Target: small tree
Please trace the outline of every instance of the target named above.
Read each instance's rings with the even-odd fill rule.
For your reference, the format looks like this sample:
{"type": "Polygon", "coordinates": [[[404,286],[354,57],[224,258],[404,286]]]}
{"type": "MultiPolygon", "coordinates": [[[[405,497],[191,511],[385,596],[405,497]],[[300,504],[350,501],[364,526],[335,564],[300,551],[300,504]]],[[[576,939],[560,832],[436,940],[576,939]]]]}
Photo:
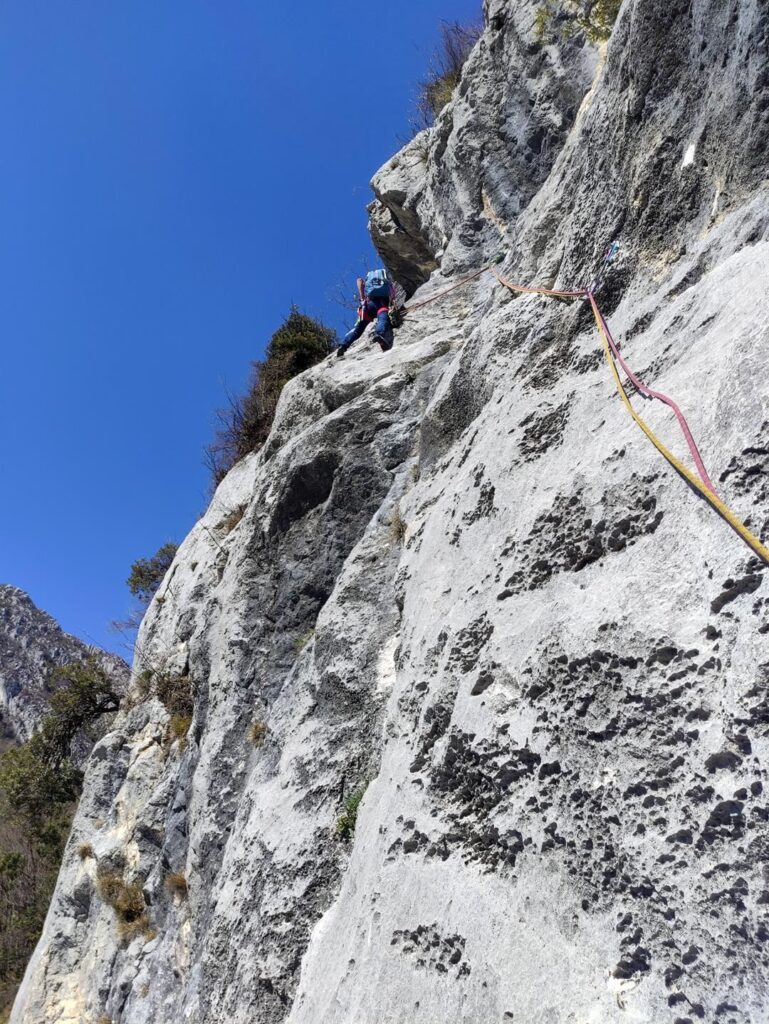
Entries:
{"type": "Polygon", "coordinates": [[[50,712],[43,720],[39,730],[21,747],[10,749],[0,757],[0,787],[12,809],[27,816],[32,826],[36,828],[45,822],[46,815],[58,805],[69,803],[77,798],[83,775],[72,762],[70,756],[71,745],[77,734],[104,714],[117,711],[119,698],[107,673],[94,656],[83,662],[57,667],[52,674],[50,686],[59,686],[49,699],[50,712]]]}
{"type": "Polygon", "coordinates": [[[50,709],[37,732],[22,747],[9,749],[0,758],[0,787],[14,810],[26,813],[33,819],[52,805],[70,802],[77,797],[82,776],[70,759],[71,744],[79,732],[103,715],[118,710],[120,699],[108,674],[94,656],[84,661],[55,668],[48,685],[52,689],[56,687],[49,700],[50,709]]]}
{"type": "Polygon", "coordinates": [[[284,386],[290,379],[324,359],[337,344],[337,334],[319,321],[300,312],[294,305],[285,321],[272,336],[267,346],[264,360],[253,361],[248,390],[244,396],[230,396],[228,408],[217,411],[219,425],[214,441],[206,448],[206,462],[211,472],[214,485],[218,484],[232,467],[249,453],[261,447],[269,435],[280,395],[284,386]]]}
{"type": "Polygon", "coordinates": [[[175,556],[178,545],[172,542],[168,542],[159,548],[157,552],[149,558],[139,558],[132,564],[130,574],[126,582],[130,593],[146,606],[155,594],[163,580],[175,556]]]}
{"type": "Polygon", "coordinates": [[[26,815],[34,829],[45,823],[51,811],[59,805],[69,803],[77,799],[83,776],[68,759],[65,763],[55,763],[42,735],[39,731],[21,747],[9,750],[0,759],[0,786],[12,810],[26,815]]]}
{"type": "Polygon", "coordinates": [[[86,662],[72,663],[53,669],[51,684],[58,687],[49,699],[50,712],[43,721],[40,732],[50,763],[57,768],[69,757],[71,744],[76,735],[104,715],[116,712],[119,706],[120,698],[108,673],[96,657],[91,656],[86,662]]]}

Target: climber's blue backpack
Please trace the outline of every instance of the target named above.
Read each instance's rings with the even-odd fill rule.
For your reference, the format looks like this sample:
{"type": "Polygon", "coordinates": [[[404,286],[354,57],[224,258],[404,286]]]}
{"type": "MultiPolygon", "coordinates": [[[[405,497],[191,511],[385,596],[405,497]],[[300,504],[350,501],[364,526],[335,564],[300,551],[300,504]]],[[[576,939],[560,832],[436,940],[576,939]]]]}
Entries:
{"type": "Polygon", "coordinates": [[[388,280],[386,271],[383,269],[368,271],[365,279],[364,290],[366,297],[372,299],[389,300],[390,296],[390,285],[388,280]]]}

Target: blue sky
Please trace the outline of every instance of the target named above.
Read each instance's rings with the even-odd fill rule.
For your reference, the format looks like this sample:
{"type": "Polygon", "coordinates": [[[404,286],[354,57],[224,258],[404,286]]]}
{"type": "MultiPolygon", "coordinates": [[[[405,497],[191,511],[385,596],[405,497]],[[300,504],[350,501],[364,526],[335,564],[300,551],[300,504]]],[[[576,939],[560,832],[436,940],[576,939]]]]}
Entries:
{"type": "Polygon", "coordinates": [[[377,6],[347,1],[264,3],[260,0],[5,0],[0,8],[0,327],[0,581],[20,586],[71,633],[117,650],[122,642],[107,627],[131,608],[124,582],[132,561],[185,534],[207,503],[208,478],[201,457],[227,388],[237,390],[292,302],[339,327],[345,313],[329,299],[337,284],[371,252],[365,227],[370,177],[406,136],[415,88],[437,40],[439,21],[476,17],[480,0],[397,0],[377,6]]]}

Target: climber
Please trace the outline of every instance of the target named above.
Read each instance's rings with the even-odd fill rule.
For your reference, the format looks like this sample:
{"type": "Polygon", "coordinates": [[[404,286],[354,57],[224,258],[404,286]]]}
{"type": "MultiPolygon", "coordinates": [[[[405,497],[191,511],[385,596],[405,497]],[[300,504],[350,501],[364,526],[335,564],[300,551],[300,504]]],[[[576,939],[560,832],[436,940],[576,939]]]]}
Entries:
{"type": "Polygon", "coordinates": [[[376,321],[375,331],[372,340],[377,342],[384,353],[393,347],[393,330],[388,308],[395,297],[395,291],[384,269],[370,271],[364,278],[357,278],[357,288],[360,301],[358,309],[358,319],[354,327],[346,334],[337,350],[337,357],[342,358],[353,342],[362,335],[369,323],[376,321]]]}

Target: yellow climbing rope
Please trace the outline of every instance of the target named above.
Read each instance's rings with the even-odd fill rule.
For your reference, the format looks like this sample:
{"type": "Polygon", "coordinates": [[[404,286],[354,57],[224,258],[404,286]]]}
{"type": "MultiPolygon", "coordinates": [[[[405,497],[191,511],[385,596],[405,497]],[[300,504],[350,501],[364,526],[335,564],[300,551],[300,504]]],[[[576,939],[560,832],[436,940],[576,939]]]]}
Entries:
{"type": "Polygon", "coordinates": [[[617,370],[601,315],[593,295],[589,293],[589,299],[606,357],[618,392],[629,413],[654,446],[687,482],[715,509],[752,549],[762,559],[769,564],[769,550],[745,525],[713,491],[709,490],[696,475],[677,458],[663,443],[634,409],[624,388],[617,370]]]}
{"type": "Polygon", "coordinates": [[[594,317],[602,342],[607,360],[620,396],[630,415],[656,448],[673,467],[726,521],[759,557],[769,565],[769,550],[748,528],[714,492],[710,489],[669,450],[634,409],[620,379],[612,353],[610,342],[603,319],[593,294],[585,290],[577,292],[526,287],[513,284],[493,270],[499,282],[512,291],[567,298],[583,297],[589,299],[594,317]]]}

